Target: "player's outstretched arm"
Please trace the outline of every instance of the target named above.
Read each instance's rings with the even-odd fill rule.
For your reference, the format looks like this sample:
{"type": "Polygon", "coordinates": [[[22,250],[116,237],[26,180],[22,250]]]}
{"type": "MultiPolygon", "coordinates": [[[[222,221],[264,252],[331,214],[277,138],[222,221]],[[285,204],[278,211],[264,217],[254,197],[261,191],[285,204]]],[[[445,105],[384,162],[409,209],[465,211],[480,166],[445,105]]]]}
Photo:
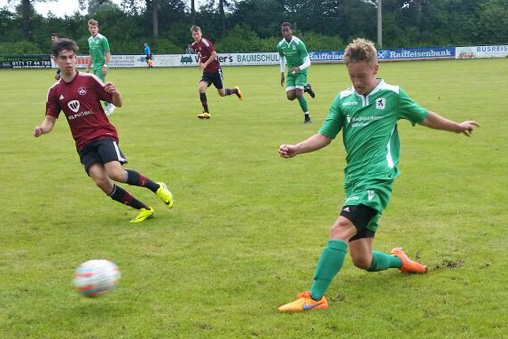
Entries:
{"type": "Polygon", "coordinates": [[[106,92],[112,94],[113,97],[112,102],[116,107],[122,107],[122,103],[123,104],[121,95],[117,88],[115,84],[109,81],[105,83],[104,88],[106,92]]]}
{"type": "Polygon", "coordinates": [[[459,123],[445,118],[434,112],[429,111],[427,116],[425,120],[420,124],[433,129],[443,130],[458,133],[462,133],[469,137],[472,133],[475,128],[480,126],[476,121],[470,120],[459,123]]]}
{"type": "Polygon", "coordinates": [[[307,153],[315,151],[320,149],[326,146],[331,143],[332,139],[325,136],[321,134],[315,134],[301,143],[294,145],[281,145],[279,148],[279,155],[284,158],[291,158],[299,154],[307,153]]]}
{"type": "Polygon", "coordinates": [[[48,115],[46,115],[46,116],[42,123],[34,128],[34,129],[33,133],[35,137],[39,137],[40,135],[49,133],[53,129],[56,119],[55,117],[48,115]]]}

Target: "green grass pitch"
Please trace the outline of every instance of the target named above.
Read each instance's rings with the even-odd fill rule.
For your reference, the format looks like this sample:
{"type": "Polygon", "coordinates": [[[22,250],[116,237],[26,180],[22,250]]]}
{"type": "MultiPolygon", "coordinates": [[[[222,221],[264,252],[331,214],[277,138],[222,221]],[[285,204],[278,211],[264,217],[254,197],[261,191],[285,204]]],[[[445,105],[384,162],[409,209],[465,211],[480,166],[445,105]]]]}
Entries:
{"type": "Polygon", "coordinates": [[[201,122],[195,116],[202,112],[196,87],[201,73],[196,68],[174,69],[112,69],[107,79],[117,83],[125,102],[110,118],[119,131],[121,146],[131,167],[158,181],[166,181],[175,196],[175,207],[170,211],[148,190],[127,186],[132,194],[155,208],[155,218],[136,226],[128,222],[137,212],[110,199],[97,188],[81,168],[65,118],[59,119],[52,133],[35,140],[31,131],[43,120],[47,90],[52,84],[53,70],[0,71],[0,181],[0,338],[326,338],[481,338],[508,336],[506,239],[508,235],[508,131],[506,83],[508,72],[506,59],[484,60],[390,63],[381,64],[379,75],[389,83],[400,85],[421,105],[454,120],[476,119],[482,125],[470,138],[400,122],[402,176],[396,182],[392,200],[381,221],[374,248],[383,252],[400,245],[430,268],[426,276],[404,275],[393,269],[373,274],[354,268],[349,258],[327,293],[331,309],[300,314],[277,314],[276,308],[310,286],[314,268],[343,198],[344,153],[340,137],[322,151],[286,160],[277,155],[279,144],[303,141],[318,130],[336,93],[350,85],[344,65],[312,65],[308,76],[318,97],[307,100],[314,123],[306,126],[297,102],[288,102],[279,81],[279,67],[225,67],[225,86],[240,86],[245,96],[243,102],[234,97],[220,98],[212,86],[207,93],[213,119],[201,122]],[[123,276],[116,292],[94,300],[81,297],[70,286],[74,268],[87,259],[109,259],[117,262],[123,276]]]}

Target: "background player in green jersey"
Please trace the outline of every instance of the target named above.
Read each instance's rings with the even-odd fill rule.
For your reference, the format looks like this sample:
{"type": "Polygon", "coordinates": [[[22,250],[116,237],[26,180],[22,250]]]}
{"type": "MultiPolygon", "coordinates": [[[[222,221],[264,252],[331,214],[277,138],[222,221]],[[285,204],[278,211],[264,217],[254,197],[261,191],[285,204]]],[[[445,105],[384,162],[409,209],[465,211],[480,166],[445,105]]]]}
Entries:
{"type": "Polygon", "coordinates": [[[284,38],[277,44],[276,49],[280,56],[281,74],[281,87],[286,83],[286,93],[288,100],[292,101],[296,98],[299,102],[301,108],[304,114],[304,123],[311,123],[311,120],[306,99],[303,97],[303,93],[307,92],[314,98],[315,94],[307,80],[307,70],[311,63],[309,55],[304,42],[295,36],[293,36],[293,28],[292,24],[288,22],[284,22],[281,26],[281,31],[284,38]],[[288,70],[287,81],[284,74],[286,62],[288,66],[288,70]]]}
{"type": "MultiPolygon", "coordinates": [[[[99,33],[99,25],[98,21],[94,19],[90,19],[88,22],[89,31],[91,35],[88,39],[89,51],[90,56],[86,71],[89,72],[91,66],[93,70],[93,74],[100,78],[104,83],[107,74],[109,62],[111,57],[110,48],[108,40],[105,36],[99,33]]],[[[111,103],[105,103],[105,109],[106,115],[111,115],[116,107],[111,103]]]]}
{"type": "Polygon", "coordinates": [[[329,144],[341,130],[346,151],[345,188],[345,202],[340,214],[330,230],[328,243],[318,261],[310,291],[299,293],[297,300],[279,307],[279,312],[298,312],[307,310],[328,308],[328,303],[324,295],[329,285],[341,268],[348,249],[355,266],[371,272],[397,268],[406,273],[427,273],[426,267],[408,258],[401,248],[394,248],[390,254],[373,251],[373,240],[377,227],[377,221],[386,207],[390,198],[394,180],[399,174],[398,166],[400,147],[397,129],[398,119],[407,119],[413,124],[419,124],[430,128],[460,133],[469,136],[478,125],[475,121],[454,122],[421,107],[415,102],[399,87],[386,84],[384,80],[376,77],[379,67],[377,60],[377,52],[372,42],[364,39],[355,39],[345,50],[344,59],[353,87],[339,93],[332,104],[327,118],[318,133],[304,141],[295,145],[281,145],[278,152],[282,157],[287,158],[321,149],[329,144]]]}

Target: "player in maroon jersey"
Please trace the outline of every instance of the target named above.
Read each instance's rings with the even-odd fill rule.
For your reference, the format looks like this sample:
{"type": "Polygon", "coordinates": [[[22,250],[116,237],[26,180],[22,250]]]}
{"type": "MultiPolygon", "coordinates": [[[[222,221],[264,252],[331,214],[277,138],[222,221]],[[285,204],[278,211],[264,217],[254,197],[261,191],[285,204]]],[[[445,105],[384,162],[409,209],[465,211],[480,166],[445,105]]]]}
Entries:
{"type": "Polygon", "coordinates": [[[172,195],[165,184],[161,182],[156,183],[136,171],[122,168],[122,164],[128,162],[118,146],[118,136],[116,128],[110,123],[101,105],[100,100],[112,103],[118,107],[122,107],[122,99],[119,91],[112,82],[103,83],[97,76],[77,71],[75,66],[78,47],[74,41],[67,39],[60,39],[52,45],[53,59],[61,71],[61,79],[49,89],[46,107],[46,114],[42,123],[34,128],[34,137],[51,132],[61,111],[63,111],[68,122],[82,163],[87,173],[102,190],[114,200],[139,210],[138,215],[130,222],[141,222],[153,216],[154,212],[153,208],[136,199],[129,193],[112,181],[148,188],[158,196],[170,209],[173,205],[172,195]]]}
{"type": "Polygon", "coordinates": [[[202,32],[200,26],[193,25],[191,28],[192,37],[195,41],[191,44],[191,48],[198,54],[199,60],[199,69],[203,71],[198,87],[201,103],[203,107],[203,113],[196,116],[201,119],[210,119],[211,117],[208,107],[206,92],[207,88],[213,83],[221,97],[228,96],[234,94],[241,100],[244,98],[238,86],[233,88],[223,88],[223,76],[219,61],[217,59],[217,54],[211,42],[207,39],[202,37],[202,32]]]}

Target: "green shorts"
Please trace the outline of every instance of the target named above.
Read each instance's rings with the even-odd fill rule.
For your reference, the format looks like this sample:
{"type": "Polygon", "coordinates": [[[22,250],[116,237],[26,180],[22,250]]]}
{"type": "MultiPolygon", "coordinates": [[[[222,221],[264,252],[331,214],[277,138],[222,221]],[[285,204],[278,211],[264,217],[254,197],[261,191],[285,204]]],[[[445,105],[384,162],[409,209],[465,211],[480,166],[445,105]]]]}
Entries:
{"type": "Polygon", "coordinates": [[[377,214],[372,219],[366,228],[376,233],[379,218],[382,214],[382,211],[387,207],[393,188],[393,180],[385,180],[367,179],[369,180],[359,181],[350,184],[345,187],[345,199],[344,206],[353,205],[358,205],[362,204],[370,207],[376,210],[377,214]]]}
{"type": "Polygon", "coordinates": [[[303,89],[307,84],[307,73],[305,69],[304,71],[300,71],[293,75],[290,71],[288,73],[286,79],[286,91],[292,90],[296,88],[303,89]]]}
{"type": "Polygon", "coordinates": [[[100,78],[103,82],[105,82],[106,74],[102,74],[102,66],[98,67],[93,67],[93,74],[100,78]]]}

